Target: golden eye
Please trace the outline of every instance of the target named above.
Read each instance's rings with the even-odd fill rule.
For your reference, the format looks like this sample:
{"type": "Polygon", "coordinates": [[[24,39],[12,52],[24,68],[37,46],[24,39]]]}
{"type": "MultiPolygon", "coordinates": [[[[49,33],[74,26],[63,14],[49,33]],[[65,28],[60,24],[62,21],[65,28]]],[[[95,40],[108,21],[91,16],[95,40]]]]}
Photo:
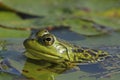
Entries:
{"type": "Polygon", "coordinates": [[[53,35],[49,34],[47,34],[38,39],[38,41],[42,43],[43,45],[50,46],[54,43],[54,39],[53,35]]]}

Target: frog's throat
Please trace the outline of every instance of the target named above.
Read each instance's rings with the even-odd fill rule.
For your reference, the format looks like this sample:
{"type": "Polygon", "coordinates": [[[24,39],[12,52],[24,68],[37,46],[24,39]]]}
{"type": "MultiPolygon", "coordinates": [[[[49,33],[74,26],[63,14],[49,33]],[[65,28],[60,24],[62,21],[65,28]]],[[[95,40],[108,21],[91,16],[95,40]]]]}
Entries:
{"type": "Polygon", "coordinates": [[[47,54],[48,53],[42,53],[38,51],[31,49],[27,49],[26,53],[25,51],[25,56],[31,59],[42,60],[40,59],[47,60],[54,62],[58,62],[62,61],[62,58],[60,56],[47,54]]]}

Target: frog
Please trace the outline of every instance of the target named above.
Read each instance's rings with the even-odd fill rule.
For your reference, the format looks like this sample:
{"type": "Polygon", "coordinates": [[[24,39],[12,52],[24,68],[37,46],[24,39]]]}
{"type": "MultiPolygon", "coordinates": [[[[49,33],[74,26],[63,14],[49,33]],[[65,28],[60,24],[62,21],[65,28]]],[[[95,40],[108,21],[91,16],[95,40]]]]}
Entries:
{"type": "Polygon", "coordinates": [[[23,44],[25,48],[25,52],[21,55],[20,59],[22,59],[21,57],[25,58],[21,61],[23,63],[21,63],[16,60],[14,60],[10,59],[6,61],[5,59],[1,60],[1,63],[3,63],[6,65],[2,65],[0,66],[2,71],[5,71],[11,69],[15,70],[14,69],[18,70],[18,72],[29,79],[36,80],[41,80],[40,77],[42,77],[44,74],[44,80],[55,80],[54,77],[55,76],[59,74],[64,73],[65,71],[78,66],[78,65],[83,64],[96,63],[104,60],[109,54],[109,53],[105,51],[92,49],[90,48],[77,46],[66,41],[58,38],[53,34],[48,31],[49,30],[44,29],[43,30],[39,30],[34,36],[31,36],[24,41],[23,44]],[[17,68],[16,69],[16,65],[20,65],[22,64],[22,66],[24,63],[24,66],[21,67],[23,68],[17,68]],[[14,65],[13,64],[17,63],[14,65]]]}

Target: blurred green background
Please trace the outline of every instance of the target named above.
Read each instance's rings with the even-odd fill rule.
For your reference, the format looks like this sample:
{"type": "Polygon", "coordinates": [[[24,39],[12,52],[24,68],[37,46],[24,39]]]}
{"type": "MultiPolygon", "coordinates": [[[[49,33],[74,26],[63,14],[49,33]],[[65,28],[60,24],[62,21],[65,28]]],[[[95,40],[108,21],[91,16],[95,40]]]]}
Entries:
{"type": "Polygon", "coordinates": [[[24,37],[29,35],[31,29],[36,29],[47,28],[51,30],[57,27],[68,27],[70,30],[83,35],[88,36],[92,36],[99,35],[108,34],[112,31],[119,31],[120,29],[120,0],[77,0],[11,0],[1,0],[0,3],[0,37],[24,37]]]}

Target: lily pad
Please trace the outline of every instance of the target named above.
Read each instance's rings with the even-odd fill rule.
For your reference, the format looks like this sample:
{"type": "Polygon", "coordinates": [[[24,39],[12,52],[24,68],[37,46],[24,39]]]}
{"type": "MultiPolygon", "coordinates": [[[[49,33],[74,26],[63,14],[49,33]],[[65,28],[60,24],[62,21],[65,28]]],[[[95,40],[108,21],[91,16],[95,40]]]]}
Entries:
{"type": "Polygon", "coordinates": [[[98,31],[94,26],[94,23],[85,21],[78,19],[68,19],[70,20],[65,20],[63,23],[65,24],[63,25],[70,26],[72,31],[85,35],[89,36],[94,35],[100,35],[104,33],[102,31],[98,31]]]}
{"type": "MultiPolygon", "coordinates": [[[[120,23],[119,18],[116,18],[108,16],[109,15],[113,12],[115,11],[115,12],[115,14],[117,10],[117,13],[119,17],[119,5],[120,1],[118,0],[109,0],[104,1],[92,0],[91,1],[87,0],[75,0],[77,1],[71,0],[67,2],[63,0],[57,0],[59,1],[52,0],[46,1],[48,0],[35,0],[37,1],[31,0],[19,0],[21,1],[13,0],[12,2],[9,0],[2,0],[1,3],[5,6],[6,6],[15,11],[24,13],[34,15],[40,16],[44,16],[46,17],[43,19],[31,19],[23,20],[19,19],[13,20],[12,19],[10,20],[7,18],[9,21],[1,21],[0,24],[4,26],[11,27],[19,27],[17,28],[24,27],[29,27],[27,28],[34,27],[45,28],[49,26],[51,27],[58,26],[64,25],[62,26],[67,26],[71,27],[71,30],[81,34],[90,36],[93,35],[99,35],[104,34],[104,32],[95,28],[93,23],[91,22],[84,21],[76,19],[69,19],[70,16],[74,17],[74,16],[82,18],[86,18],[87,20],[91,20],[97,24],[99,24],[103,26],[112,28],[116,30],[120,29],[119,27],[120,23]],[[107,10],[111,10],[111,11],[112,12],[106,12],[107,10]],[[50,18],[45,18],[47,17],[49,17],[50,18]],[[97,3],[97,8],[96,6],[97,3]],[[82,13],[80,12],[83,11],[82,13]],[[67,12],[67,16],[66,14],[67,12]],[[114,9],[117,9],[115,10],[114,9]],[[106,14],[108,15],[105,15],[106,14]]],[[[0,19],[2,20],[2,18],[0,19]]]]}
{"type": "Polygon", "coordinates": [[[107,10],[112,8],[116,8],[116,9],[120,7],[119,2],[120,4],[120,1],[118,0],[100,0],[102,1],[96,0],[79,0],[78,4],[80,4],[79,7],[83,7],[81,8],[86,9],[91,12],[103,12],[107,10]],[[106,4],[107,4],[107,5],[106,6],[106,4]]]}
{"type": "Polygon", "coordinates": [[[120,30],[120,18],[119,20],[120,16],[120,11],[119,13],[117,9],[117,12],[114,12],[114,11],[107,13],[107,11],[105,15],[105,13],[98,15],[94,16],[96,15],[92,16],[92,20],[96,23],[104,26],[109,27],[115,30],[120,30]],[[106,14],[107,14],[107,15],[106,16],[106,14]]]}
{"type": "Polygon", "coordinates": [[[115,30],[120,30],[120,19],[119,21],[120,15],[120,4],[119,6],[120,1],[118,0],[113,0],[115,1],[111,0],[105,0],[107,1],[100,0],[102,1],[94,0],[89,0],[91,1],[87,0],[80,0],[81,5],[78,7],[82,7],[78,10],[75,10],[73,15],[77,17],[79,17],[84,18],[84,19],[93,21],[97,24],[99,24],[106,27],[111,28],[115,30]]]}
{"type": "Polygon", "coordinates": [[[5,11],[1,11],[0,14],[0,25],[4,27],[13,28],[19,28],[23,27],[21,28],[28,27],[29,26],[30,28],[32,21],[33,20],[24,20],[19,17],[16,13],[12,12],[5,11]]]}
{"type": "Polygon", "coordinates": [[[87,35],[87,36],[98,35],[104,34],[104,32],[98,30],[94,27],[94,23],[86,21],[84,21],[80,19],[76,18],[72,18],[64,19],[57,17],[56,18],[50,17],[52,18],[48,17],[46,18],[40,19],[36,19],[35,23],[33,23],[37,26],[46,27],[44,26],[49,27],[59,27],[60,26],[65,27],[69,27],[71,30],[80,34],[87,35]]]}
{"type": "Polygon", "coordinates": [[[26,31],[14,30],[8,29],[0,28],[0,38],[4,38],[9,37],[9,38],[18,37],[26,37],[30,35],[30,31],[26,31]]]}
{"type": "Polygon", "coordinates": [[[22,31],[18,29],[22,28],[29,27],[27,28],[33,27],[33,22],[32,24],[33,20],[23,20],[16,14],[12,12],[2,11],[0,13],[0,24],[1,26],[0,27],[4,27],[2,28],[0,28],[0,37],[25,37],[29,35],[30,33],[30,31],[23,31],[25,30],[22,31]],[[14,28],[17,29],[19,30],[14,30],[14,28]]]}
{"type": "Polygon", "coordinates": [[[30,28],[33,27],[31,28],[36,27],[33,23],[35,22],[32,20],[17,20],[19,21],[15,20],[14,21],[10,20],[12,21],[1,21],[0,24],[1,26],[11,28],[19,28],[17,29],[22,28],[20,29],[25,28],[30,28]]]}
{"type": "Polygon", "coordinates": [[[13,0],[12,2],[9,0],[4,0],[0,2],[2,3],[2,4],[16,11],[18,11],[24,13],[30,14],[33,15],[44,16],[52,14],[55,15],[53,14],[57,14],[57,15],[62,13],[63,11],[64,13],[64,7],[67,8],[70,6],[72,7],[72,6],[76,4],[70,4],[74,2],[74,0],[67,1],[69,2],[67,4],[66,1],[62,0],[57,0],[59,1],[53,0],[48,0],[50,1],[46,0],[35,0],[37,1],[31,0],[23,0],[17,1],[19,0],[13,0]]]}
{"type": "Polygon", "coordinates": [[[6,11],[0,11],[0,23],[1,21],[5,21],[18,20],[22,20],[17,14],[12,12],[6,11]]]}

